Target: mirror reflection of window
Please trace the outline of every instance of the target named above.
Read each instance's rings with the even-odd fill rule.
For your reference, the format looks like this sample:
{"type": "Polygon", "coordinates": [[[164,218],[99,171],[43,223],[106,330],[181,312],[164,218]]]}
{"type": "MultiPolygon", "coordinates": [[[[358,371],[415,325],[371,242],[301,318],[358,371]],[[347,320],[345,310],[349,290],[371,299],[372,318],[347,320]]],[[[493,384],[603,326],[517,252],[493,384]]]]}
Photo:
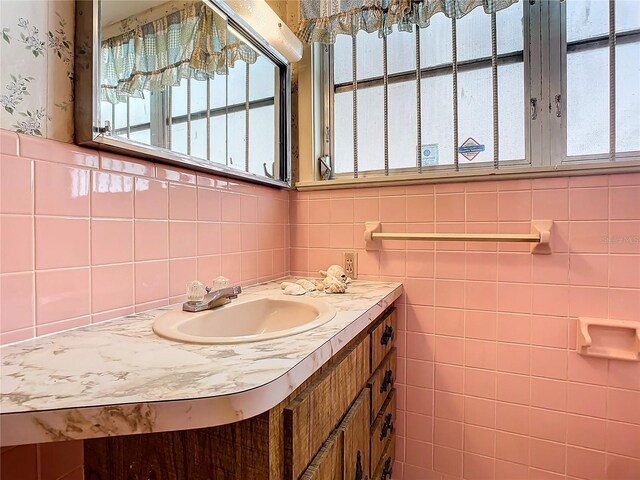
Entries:
{"type": "Polygon", "coordinates": [[[100,121],[109,123],[111,135],[121,140],[159,148],[263,176],[273,176],[277,156],[277,110],[278,68],[272,61],[260,53],[227,23],[226,19],[201,1],[163,1],[128,2],[113,0],[102,0],[101,88],[100,121]]]}
{"type": "Polygon", "coordinates": [[[272,141],[277,135],[275,128],[277,121],[273,94],[277,84],[275,72],[271,64],[264,56],[259,56],[257,61],[249,66],[249,76],[250,80],[249,91],[249,99],[251,106],[249,121],[249,171],[256,174],[264,174],[273,176],[273,170],[276,157],[276,153],[272,141]]]}

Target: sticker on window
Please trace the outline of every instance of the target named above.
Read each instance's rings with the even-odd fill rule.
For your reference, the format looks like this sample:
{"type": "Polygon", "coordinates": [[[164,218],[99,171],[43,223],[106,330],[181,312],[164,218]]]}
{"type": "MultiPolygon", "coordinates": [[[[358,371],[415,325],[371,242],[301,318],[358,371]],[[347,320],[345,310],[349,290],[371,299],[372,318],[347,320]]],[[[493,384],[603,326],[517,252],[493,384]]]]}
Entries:
{"type": "Polygon", "coordinates": [[[421,166],[433,166],[439,164],[439,149],[438,144],[427,144],[421,146],[421,166]]]}
{"type": "Polygon", "coordinates": [[[472,161],[478,154],[485,151],[485,145],[479,144],[476,140],[471,137],[469,137],[458,149],[459,154],[463,155],[468,161],[472,161]]]}

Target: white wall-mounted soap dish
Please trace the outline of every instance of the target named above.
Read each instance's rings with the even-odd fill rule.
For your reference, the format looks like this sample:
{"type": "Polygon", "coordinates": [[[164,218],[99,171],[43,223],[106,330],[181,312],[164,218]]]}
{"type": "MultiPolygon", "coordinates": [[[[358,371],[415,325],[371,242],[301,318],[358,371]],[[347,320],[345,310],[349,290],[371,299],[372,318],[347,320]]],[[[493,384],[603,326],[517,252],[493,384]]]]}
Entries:
{"type": "Polygon", "coordinates": [[[640,322],[597,318],[579,317],[577,321],[577,352],[582,355],[604,358],[634,361],[640,361],[640,322]]]}

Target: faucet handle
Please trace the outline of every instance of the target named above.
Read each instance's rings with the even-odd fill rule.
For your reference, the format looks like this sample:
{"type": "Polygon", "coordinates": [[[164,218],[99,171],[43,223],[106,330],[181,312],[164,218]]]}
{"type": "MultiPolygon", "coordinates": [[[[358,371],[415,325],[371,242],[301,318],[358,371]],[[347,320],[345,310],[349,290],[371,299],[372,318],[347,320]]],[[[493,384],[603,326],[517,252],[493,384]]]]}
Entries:
{"type": "Polygon", "coordinates": [[[196,280],[197,281],[193,281],[187,285],[187,302],[202,302],[204,298],[206,292],[205,287],[202,283],[196,280]]]}
{"type": "Polygon", "coordinates": [[[213,280],[212,290],[219,290],[225,287],[229,284],[229,279],[223,276],[220,276],[213,280]]]}

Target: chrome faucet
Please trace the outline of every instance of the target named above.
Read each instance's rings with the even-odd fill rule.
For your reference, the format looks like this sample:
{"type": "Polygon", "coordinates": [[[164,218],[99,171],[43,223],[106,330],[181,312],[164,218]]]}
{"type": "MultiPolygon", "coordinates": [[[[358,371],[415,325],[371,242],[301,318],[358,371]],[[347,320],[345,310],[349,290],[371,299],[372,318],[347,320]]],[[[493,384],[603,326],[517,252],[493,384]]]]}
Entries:
{"type": "Polygon", "coordinates": [[[240,286],[231,286],[212,291],[208,289],[207,293],[200,301],[188,301],[183,304],[183,311],[192,312],[198,312],[216,308],[231,302],[231,299],[235,299],[242,291],[240,286]]]}

